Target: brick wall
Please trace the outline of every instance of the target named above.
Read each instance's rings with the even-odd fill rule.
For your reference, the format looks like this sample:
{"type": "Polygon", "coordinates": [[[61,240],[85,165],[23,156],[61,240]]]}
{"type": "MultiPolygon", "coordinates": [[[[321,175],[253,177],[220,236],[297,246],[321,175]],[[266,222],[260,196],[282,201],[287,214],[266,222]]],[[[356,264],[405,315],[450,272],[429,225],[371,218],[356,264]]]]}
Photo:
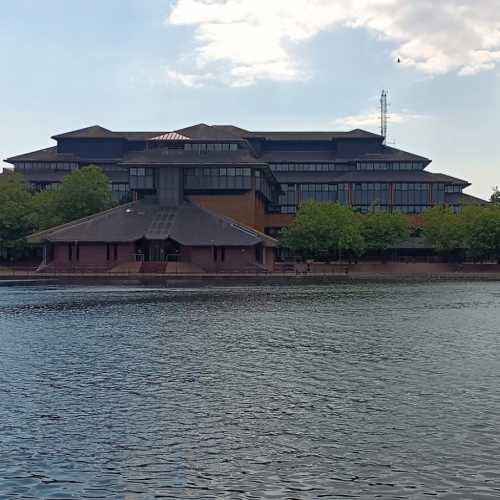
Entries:
{"type": "Polygon", "coordinates": [[[107,247],[105,243],[79,243],[79,257],[77,261],[75,246],[73,243],[72,260],[69,260],[68,243],[55,243],[54,248],[53,259],[48,264],[48,270],[61,271],[61,272],[74,270],[91,271],[109,270],[119,264],[135,260],[135,247],[134,243],[118,243],[117,260],[114,259],[114,248],[112,243],[110,249],[110,260],[107,260],[107,247]]]}

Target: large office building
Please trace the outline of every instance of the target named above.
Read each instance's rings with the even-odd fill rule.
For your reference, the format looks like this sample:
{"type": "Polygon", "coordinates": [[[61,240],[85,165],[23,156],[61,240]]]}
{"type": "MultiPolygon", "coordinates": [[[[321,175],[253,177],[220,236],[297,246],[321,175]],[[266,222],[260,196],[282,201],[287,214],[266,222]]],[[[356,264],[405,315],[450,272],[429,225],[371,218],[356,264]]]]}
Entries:
{"type": "MultiPolygon", "coordinates": [[[[241,255],[242,241],[256,248],[252,262],[245,260],[245,265],[262,265],[267,248],[276,246],[272,237],[291,222],[301,202],[308,200],[340,202],[362,212],[374,210],[398,211],[415,216],[437,204],[447,204],[458,210],[465,204],[480,201],[462,192],[470,183],[444,174],[427,172],[430,159],[385,145],[382,136],[358,129],[346,132],[255,132],[229,125],[198,125],[172,131],[140,132],[115,132],[98,125],[54,136],[56,146],[7,159],[17,171],[24,174],[35,190],[54,190],[69,172],[90,164],[98,165],[109,178],[110,188],[118,201],[131,203],[124,208],[118,207],[105,216],[97,216],[87,222],[44,233],[45,242],[85,242],[105,245],[105,257],[116,256],[114,244],[131,244],[126,256],[140,252],[150,261],[162,260],[173,240],[179,253],[178,242],[168,229],[173,224],[180,232],[198,232],[199,238],[188,238],[192,248],[203,247],[214,258],[219,246],[218,261],[225,245],[218,244],[210,234],[197,228],[195,210],[212,217],[212,224],[228,224],[234,234],[223,237],[223,242],[234,242],[241,255]],[[130,214],[147,213],[148,223],[130,224],[122,218],[124,209],[130,214]],[[114,223],[121,224],[122,230],[119,234],[109,230],[114,223]],[[137,246],[139,241],[150,241],[147,245],[137,246]],[[158,241],[169,242],[161,245],[160,256],[158,241]],[[240,238],[245,231],[249,239],[240,238]]],[[[67,258],[75,259],[75,249],[66,251],[67,258]]],[[[204,254],[202,269],[208,268],[204,254]]]]}

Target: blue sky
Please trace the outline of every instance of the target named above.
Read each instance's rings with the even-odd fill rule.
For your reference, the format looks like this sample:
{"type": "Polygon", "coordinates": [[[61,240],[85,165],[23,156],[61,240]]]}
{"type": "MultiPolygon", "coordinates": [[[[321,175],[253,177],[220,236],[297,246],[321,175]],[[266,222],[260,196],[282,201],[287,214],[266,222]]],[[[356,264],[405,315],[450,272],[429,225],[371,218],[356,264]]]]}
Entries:
{"type": "Polygon", "coordinates": [[[115,130],[172,130],[196,123],[233,124],[246,128],[265,130],[346,130],[359,127],[378,132],[377,111],[380,90],[389,89],[390,110],[389,141],[399,147],[433,159],[430,170],[444,172],[473,182],[468,192],[485,198],[500,181],[500,16],[496,0],[442,0],[440,4],[410,0],[173,0],[18,0],[1,4],[0,17],[0,158],[54,145],[50,135],[95,124],[115,130]]]}

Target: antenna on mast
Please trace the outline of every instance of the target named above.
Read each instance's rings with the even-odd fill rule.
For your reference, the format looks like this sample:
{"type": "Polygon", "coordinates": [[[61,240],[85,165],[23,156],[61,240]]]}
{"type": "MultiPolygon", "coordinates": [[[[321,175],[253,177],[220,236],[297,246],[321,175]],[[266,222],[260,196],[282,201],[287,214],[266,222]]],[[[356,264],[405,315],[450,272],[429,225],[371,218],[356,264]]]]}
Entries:
{"type": "Polygon", "coordinates": [[[381,135],[384,139],[382,144],[386,144],[387,135],[388,117],[388,104],[387,100],[388,96],[388,92],[386,90],[382,90],[380,101],[380,105],[381,117],[380,115],[381,123],[381,135]]]}

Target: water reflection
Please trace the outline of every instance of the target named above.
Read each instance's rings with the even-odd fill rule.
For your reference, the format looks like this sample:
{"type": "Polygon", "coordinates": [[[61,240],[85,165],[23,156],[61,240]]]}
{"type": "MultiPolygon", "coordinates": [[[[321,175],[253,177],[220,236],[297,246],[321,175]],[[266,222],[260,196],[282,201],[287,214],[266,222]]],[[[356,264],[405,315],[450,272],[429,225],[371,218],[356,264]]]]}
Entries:
{"type": "Polygon", "coordinates": [[[222,499],[417,498],[429,495],[445,498],[500,498],[500,474],[498,467],[500,400],[500,341],[498,333],[500,286],[494,283],[372,284],[266,288],[258,287],[186,289],[161,289],[39,286],[0,288],[0,498],[130,498],[222,499]]]}

